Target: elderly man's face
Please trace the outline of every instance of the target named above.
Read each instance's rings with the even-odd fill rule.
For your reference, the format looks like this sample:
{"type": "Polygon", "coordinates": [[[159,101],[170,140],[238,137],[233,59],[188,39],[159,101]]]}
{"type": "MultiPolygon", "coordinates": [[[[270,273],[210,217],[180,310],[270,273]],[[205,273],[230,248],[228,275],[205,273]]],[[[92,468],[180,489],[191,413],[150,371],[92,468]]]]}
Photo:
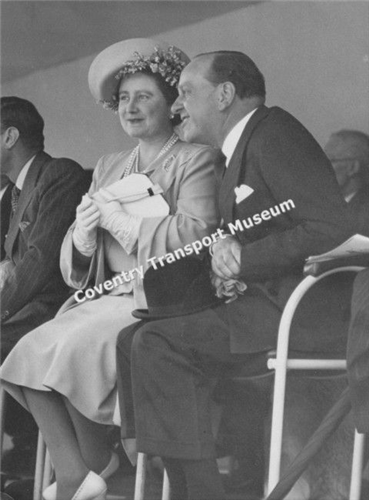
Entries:
{"type": "Polygon", "coordinates": [[[207,80],[206,75],[207,75],[211,60],[205,57],[200,57],[190,63],[184,69],[181,75],[178,89],[179,91],[179,96],[172,107],[173,113],[180,114],[182,121],[181,130],[186,141],[213,145],[216,146],[216,133],[219,117],[217,102],[217,87],[207,80]]]}
{"type": "Polygon", "coordinates": [[[356,159],[351,157],[351,152],[349,151],[345,142],[342,138],[333,135],[328,141],[324,149],[325,152],[331,163],[335,173],[337,181],[340,187],[344,186],[347,182],[349,178],[350,164],[356,159]]]}

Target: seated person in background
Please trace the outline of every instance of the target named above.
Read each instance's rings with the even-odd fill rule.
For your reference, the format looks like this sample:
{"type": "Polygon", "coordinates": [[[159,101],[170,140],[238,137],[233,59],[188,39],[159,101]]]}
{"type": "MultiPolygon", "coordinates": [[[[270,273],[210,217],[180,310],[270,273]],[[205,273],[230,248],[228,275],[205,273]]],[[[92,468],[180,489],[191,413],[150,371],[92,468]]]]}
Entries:
{"type": "Polygon", "coordinates": [[[59,256],[61,244],[68,229],[75,216],[75,210],[87,188],[87,178],[83,169],[75,162],[67,158],[53,159],[44,150],[44,121],[32,103],[17,97],[1,97],[1,166],[2,174],[6,175],[12,184],[11,214],[4,249],[6,253],[0,265],[1,317],[1,347],[3,360],[20,338],[34,328],[52,318],[68,295],[70,290],[62,278],[59,266],[59,256]]]}
{"type": "Polygon", "coordinates": [[[0,233],[0,262],[5,258],[5,251],[4,246],[7,232],[8,232],[9,223],[11,211],[11,193],[13,185],[10,181],[8,177],[0,172],[0,214],[1,218],[0,233]]]}
{"type": "MultiPolygon", "coordinates": [[[[149,322],[140,328],[135,325],[124,330],[118,337],[118,356],[121,412],[128,423],[123,430],[123,438],[137,437],[137,451],[162,457],[169,476],[173,500],[224,500],[225,496],[217,469],[209,408],[210,377],[226,375],[228,367],[247,362],[252,363],[263,357],[266,351],[275,348],[278,325],[283,308],[290,294],[302,278],[303,263],[310,254],[318,254],[331,249],[351,235],[350,221],[346,204],[340,194],[330,163],[313,137],[293,116],[278,107],[266,108],[264,78],[252,60],[243,53],[228,51],[221,51],[196,56],[182,72],[179,85],[179,96],[172,108],[183,120],[183,133],[186,140],[221,147],[226,157],[226,167],[217,172],[220,183],[219,208],[229,234],[212,245],[212,266],[215,286],[219,289],[230,284],[229,280],[244,281],[247,288],[237,299],[211,309],[186,316],[149,322]],[[131,383],[133,387],[134,413],[126,407],[131,399],[131,383]]],[[[295,335],[293,345],[298,349],[305,332],[295,335]]],[[[257,411],[257,401],[250,411],[257,411]]]]}
{"type": "MultiPolygon", "coordinates": [[[[59,266],[60,248],[64,237],[75,216],[75,210],[88,186],[84,170],[75,162],[66,158],[53,158],[44,151],[44,121],[32,103],[19,97],[1,97],[1,173],[9,181],[1,200],[1,229],[2,259],[0,267],[1,313],[1,360],[5,358],[20,338],[38,326],[54,317],[59,308],[69,295],[69,288],[62,278],[59,266]]],[[[35,452],[35,437],[34,422],[23,409],[10,398],[7,402],[6,431],[13,436],[14,450],[3,459],[2,470],[27,469],[33,465],[27,461],[30,453],[35,452]]]]}
{"type": "Polygon", "coordinates": [[[134,149],[104,156],[98,162],[89,192],[77,209],[77,218],[65,238],[61,252],[61,267],[64,278],[70,286],[79,289],[95,284],[96,288],[106,286],[110,293],[95,295],[95,300],[87,300],[88,295],[79,290],[76,299],[79,303],[67,304],[56,318],[33,331],[23,338],[10,355],[3,366],[1,376],[5,388],[32,413],[44,437],[55,469],[56,481],[42,493],[46,500],[68,500],[79,497],[77,490],[85,491],[89,499],[100,500],[105,499],[106,485],[104,480],[118,468],[117,456],[111,452],[107,439],[107,427],[112,425],[116,401],[116,339],[120,330],[135,321],[130,312],[136,307],[147,307],[142,284],[143,274],[150,264],[149,260],[166,254],[209,235],[217,226],[214,166],[220,153],[211,147],[184,143],[176,135],[171,107],[178,95],[176,87],[180,73],[189,59],[183,52],[165,43],[147,39],[131,39],[114,44],[99,54],[91,65],[89,76],[90,89],[94,97],[117,112],[122,128],[129,136],[139,141],[134,149]],[[109,196],[108,187],[132,173],[145,174],[160,187],[169,209],[167,215],[144,217],[127,214],[117,200],[109,196]]]}
{"type": "Polygon", "coordinates": [[[353,411],[356,429],[361,433],[369,433],[369,269],[365,269],[358,274],[354,283],[352,301],[352,314],[349,332],[349,337],[347,353],[348,371],[348,376],[350,391],[350,395],[353,411]]]}
{"type": "Polygon", "coordinates": [[[351,130],[341,130],[332,134],[324,149],[326,154],[330,160],[336,175],[337,180],[342,193],[352,212],[354,217],[357,221],[359,234],[369,234],[369,228],[367,223],[369,210],[369,136],[361,131],[351,130]]]}

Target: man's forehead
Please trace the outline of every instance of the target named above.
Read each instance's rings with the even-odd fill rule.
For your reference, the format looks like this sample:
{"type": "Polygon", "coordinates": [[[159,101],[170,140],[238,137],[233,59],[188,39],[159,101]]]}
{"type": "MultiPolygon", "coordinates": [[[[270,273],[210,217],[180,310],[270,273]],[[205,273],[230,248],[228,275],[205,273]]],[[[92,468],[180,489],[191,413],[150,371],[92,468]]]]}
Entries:
{"type": "Polygon", "coordinates": [[[183,70],[180,79],[180,86],[186,83],[190,83],[197,79],[201,79],[206,78],[210,65],[210,60],[205,56],[199,56],[192,60],[183,70]]]}
{"type": "Polygon", "coordinates": [[[335,152],[340,151],[346,148],[348,146],[347,145],[343,139],[337,136],[333,135],[329,138],[329,139],[324,149],[327,152],[335,152]]]}

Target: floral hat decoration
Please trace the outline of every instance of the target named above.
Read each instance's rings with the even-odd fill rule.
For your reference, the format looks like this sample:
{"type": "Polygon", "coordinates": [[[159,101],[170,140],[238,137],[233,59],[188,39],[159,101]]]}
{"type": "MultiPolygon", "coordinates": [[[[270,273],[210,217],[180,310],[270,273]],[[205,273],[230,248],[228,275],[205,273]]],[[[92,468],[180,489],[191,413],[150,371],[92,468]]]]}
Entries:
{"type": "Polygon", "coordinates": [[[96,56],[90,67],[88,77],[89,87],[93,97],[105,107],[116,111],[118,107],[117,93],[121,79],[126,75],[133,74],[141,71],[148,70],[154,73],[159,73],[170,86],[177,86],[181,72],[188,63],[189,59],[185,53],[176,47],[165,42],[151,39],[139,38],[135,38],[116,43],[108,47],[96,56]]]}

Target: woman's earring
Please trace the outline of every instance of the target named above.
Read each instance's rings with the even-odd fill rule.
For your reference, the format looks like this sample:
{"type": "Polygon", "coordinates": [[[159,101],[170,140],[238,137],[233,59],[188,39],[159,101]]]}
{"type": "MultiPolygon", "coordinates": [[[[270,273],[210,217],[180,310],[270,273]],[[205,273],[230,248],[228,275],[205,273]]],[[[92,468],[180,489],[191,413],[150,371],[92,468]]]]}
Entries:
{"type": "Polygon", "coordinates": [[[170,117],[170,121],[171,120],[176,116],[172,113],[171,112],[169,119],[170,117]]]}

